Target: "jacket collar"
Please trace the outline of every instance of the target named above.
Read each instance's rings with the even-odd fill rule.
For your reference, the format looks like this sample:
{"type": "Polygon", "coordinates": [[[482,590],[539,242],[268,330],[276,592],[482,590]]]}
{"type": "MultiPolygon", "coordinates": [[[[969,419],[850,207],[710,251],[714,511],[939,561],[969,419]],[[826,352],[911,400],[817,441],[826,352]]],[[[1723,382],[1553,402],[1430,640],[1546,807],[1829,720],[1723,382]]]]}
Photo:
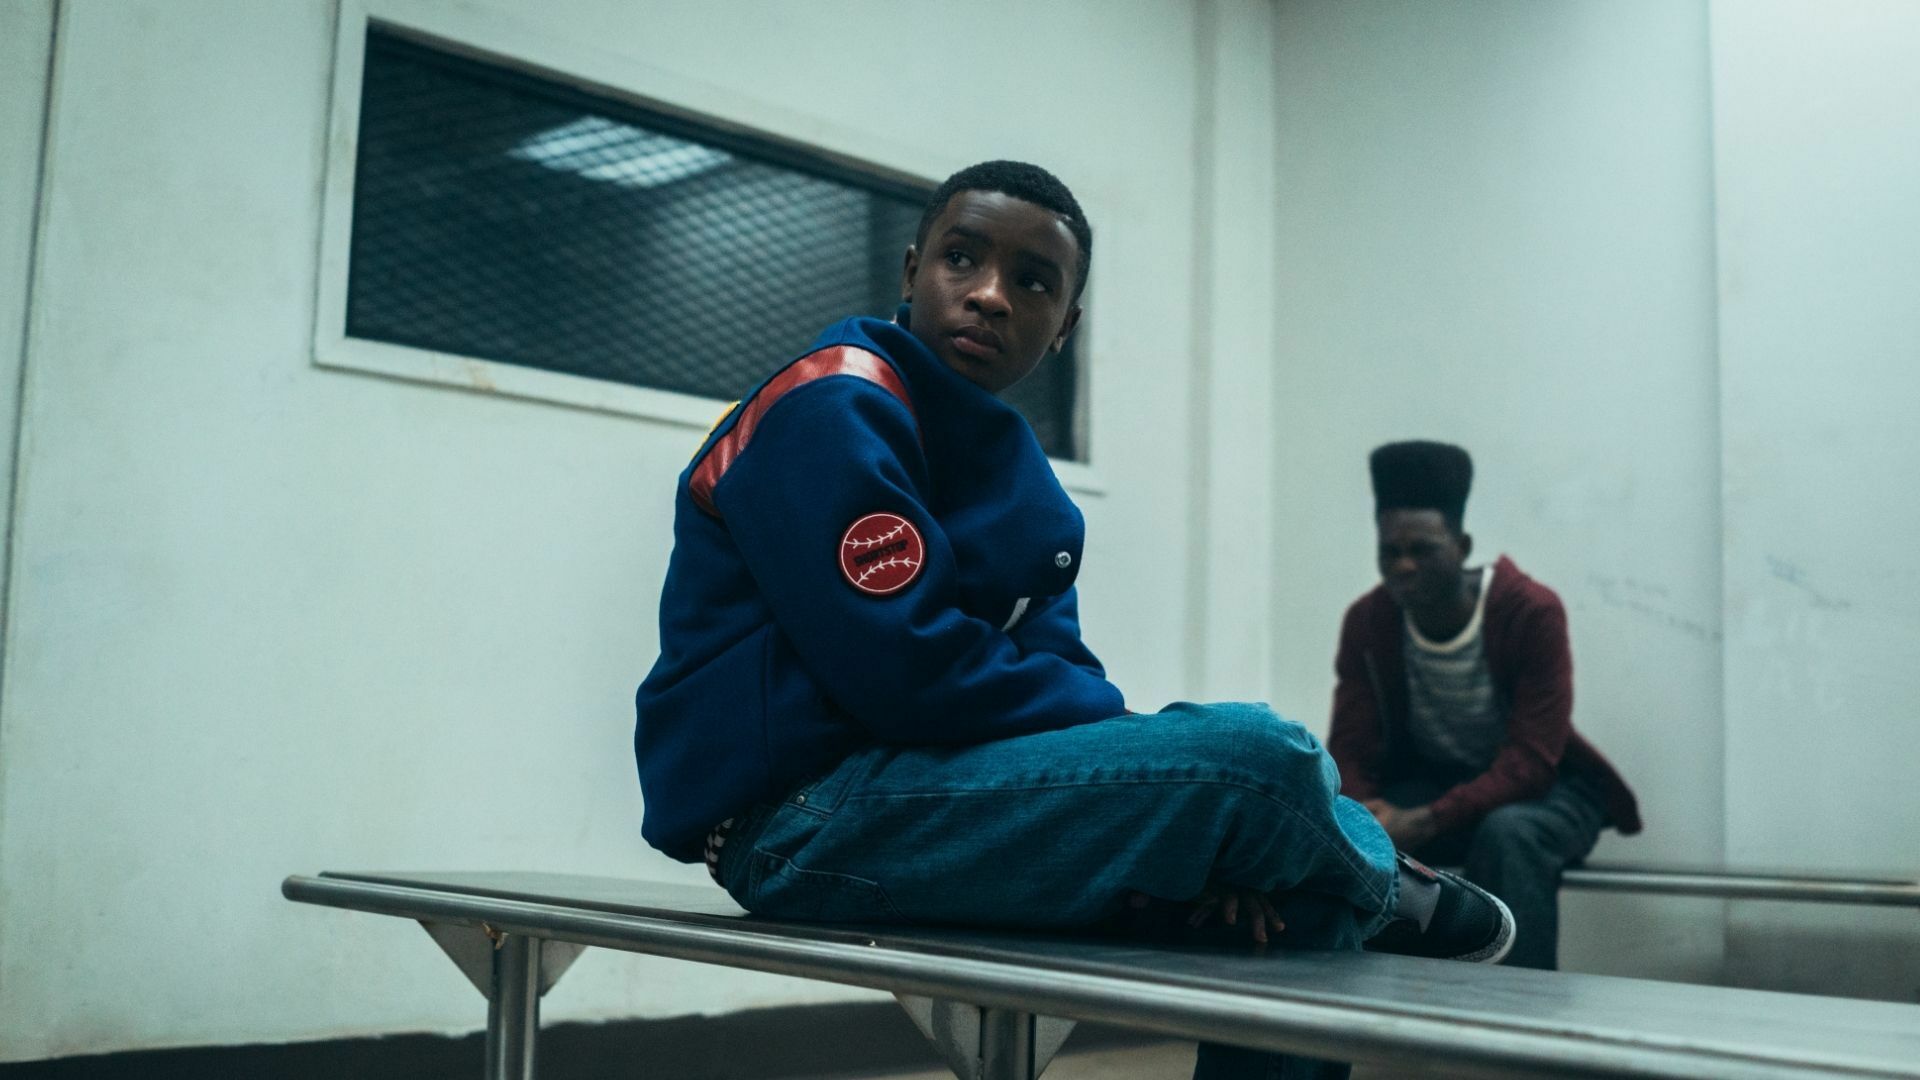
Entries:
{"type": "Polygon", "coordinates": [[[929,460],[958,464],[976,461],[984,446],[1019,447],[1045,458],[1024,417],[1010,405],[951,369],[910,331],[911,305],[901,304],[892,323],[870,318],[859,320],[859,329],[893,362],[908,385],[925,438],[929,460]]]}

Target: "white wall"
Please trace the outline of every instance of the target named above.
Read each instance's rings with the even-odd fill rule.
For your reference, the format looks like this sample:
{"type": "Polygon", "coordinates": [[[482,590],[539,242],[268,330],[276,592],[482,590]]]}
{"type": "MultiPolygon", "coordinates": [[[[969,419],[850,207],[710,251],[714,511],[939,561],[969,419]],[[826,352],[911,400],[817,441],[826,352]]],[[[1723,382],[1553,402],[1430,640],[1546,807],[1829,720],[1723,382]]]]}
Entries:
{"type": "MultiPolygon", "coordinates": [[[[1284,711],[1325,730],[1339,620],[1347,604],[1376,582],[1366,452],[1384,441],[1420,436],[1459,442],[1474,452],[1478,474],[1466,521],[1484,560],[1504,552],[1566,600],[1576,661],[1576,723],[1633,781],[1649,827],[1635,839],[1603,838],[1601,854],[1664,861],[1715,861],[1721,852],[1718,494],[1709,120],[1704,9],[1683,3],[1345,3],[1283,2],[1279,18],[1278,258],[1274,529],[1277,538],[1275,699],[1284,711]]],[[[1563,937],[1569,966],[1681,978],[1711,978],[1719,969],[1719,904],[1570,896],[1563,937]]]]}
{"type": "MultiPolygon", "coordinates": [[[[703,874],[645,851],[630,751],[631,691],[653,658],[656,595],[668,548],[671,482],[698,434],[677,426],[311,366],[334,26],[329,6],[185,0],[72,0],[59,6],[49,170],[25,399],[0,762],[0,1060],[127,1048],[475,1027],[482,1003],[417,929],[402,922],[292,905],[276,896],[282,875],[331,868],[513,867],[697,882],[703,874]]],[[[458,37],[471,31],[685,91],[732,119],[805,141],[863,148],[881,164],[934,176],[989,155],[1042,160],[1076,188],[1098,229],[1091,325],[1093,493],[1084,604],[1090,640],[1145,707],[1186,694],[1193,524],[1184,512],[1195,455],[1188,373],[1201,321],[1219,318],[1183,285],[1212,249],[1197,236],[1196,52],[1268,37],[1267,8],[1254,0],[1194,9],[1165,5],[971,3],[965,25],[1011,27],[988,51],[944,52],[956,9],[883,3],[636,5],[610,0],[454,4],[374,0],[373,12],[458,37]]],[[[549,1018],[647,1016],[839,997],[848,991],[611,954],[589,954],[548,1000],[549,1018]]],[[[13,149],[34,143],[35,75],[12,58],[46,52],[45,4],[5,7],[8,194],[20,187],[13,149]]],[[[1218,95],[1205,106],[1224,129],[1265,128],[1269,98],[1218,95]]],[[[22,309],[23,288],[8,276],[0,310],[22,309]]]]}
{"type": "MultiPolygon", "coordinates": [[[[51,57],[52,0],[26,0],[0,6],[0,507],[10,507],[21,364],[26,342],[46,103],[46,85],[51,57]]],[[[6,568],[0,565],[0,626],[4,623],[6,568]]],[[[4,686],[4,671],[0,669],[0,686],[4,686]]],[[[6,747],[0,740],[0,756],[6,747]]]]}
{"type": "Polygon", "coordinates": [[[1199,524],[1190,564],[1192,605],[1187,623],[1187,683],[1181,696],[1202,700],[1266,700],[1272,697],[1267,664],[1273,633],[1273,544],[1271,515],[1264,499],[1274,468],[1270,415],[1275,322],[1271,309],[1276,261],[1273,244],[1275,139],[1274,6],[1256,0],[1201,4],[1201,86],[1195,130],[1200,170],[1192,233],[1214,241],[1203,245],[1188,284],[1197,311],[1191,378],[1191,424],[1203,448],[1189,476],[1188,519],[1199,524]]]}
{"type": "MultiPolygon", "coordinates": [[[[568,58],[622,88],[924,176],[993,155],[1047,162],[1077,189],[1099,232],[1086,354],[1092,367],[1087,632],[1138,707],[1186,696],[1260,696],[1324,730],[1338,614],[1373,578],[1364,452],[1386,439],[1427,434],[1472,446],[1482,475],[1468,518],[1485,555],[1507,550],[1568,600],[1578,660],[1578,720],[1639,786],[1650,830],[1602,848],[1618,858],[1811,862],[1849,870],[1911,870],[1916,805],[1901,772],[1920,584],[1897,552],[1916,522],[1895,495],[1918,446],[1897,410],[1914,395],[1915,155],[1912,9],[1896,3],[1718,5],[1690,2],[1276,3],[971,3],[967,25],[1018,27],[955,72],[944,52],[955,8],[881,3],[634,6],[614,0],[372,0],[373,13],[448,35],[568,58]]],[[[279,877],[326,868],[510,867],[700,881],[643,849],[629,744],[631,689],[651,660],[672,480],[697,434],[681,426],[312,366],[334,27],[330,7],[187,0],[66,0],[33,0],[0,5],[0,419],[27,343],[15,503],[0,717],[0,1061],[140,1047],[475,1027],[480,1000],[414,927],[280,901],[279,877]],[[46,187],[35,211],[42,109],[50,106],[46,187]]],[[[1722,904],[1573,895],[1565,951],[1574,968],[1760,983],[1824,971],[1798,986],[1893,995],[1912,964],[1909,921],[1736,907],[1722,964],[1722,904]]],[[[592,952],[547,1001],[551,1019],[652,1016],[837,998],[847,990],[592,952]]]]}
{"type": "MultiPolygon", "coordinates": [[[[1920,390],[1920,6],[1901,0],[1744,0],[1712,4],[1726,524],[1727,849],[1732,860],[1854,873],[1920,873],[1920,787],[1912,778],[1920,697],[1920,569],[1908,539],[1920,535],[1920,441],[1913,421],[1920,390]]],[[[1920,942],[1912,912],[1837,910],[1742,904],[1733,909],[1728,976],[1738,982],[1782,988],[1844,990],[1910,1001],[1919,993],[1920,942]]]]}

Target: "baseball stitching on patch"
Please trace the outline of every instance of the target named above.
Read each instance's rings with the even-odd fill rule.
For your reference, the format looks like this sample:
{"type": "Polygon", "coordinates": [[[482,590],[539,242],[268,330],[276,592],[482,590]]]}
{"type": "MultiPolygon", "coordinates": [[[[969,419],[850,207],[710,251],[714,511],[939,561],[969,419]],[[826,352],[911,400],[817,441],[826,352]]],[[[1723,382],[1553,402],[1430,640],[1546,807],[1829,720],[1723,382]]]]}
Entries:
{"type": "Polygon", "coordinates": [[[884,544],[898,537],[910,527],[902,519],[897,526],[881,535],[873,538],[858,538],[848,537],[843,543],[858,550],[863,550],[884,544]]]}
{"type": "Polygon", "coordinates": [[[862,571],[855,583],[864,587],[878,576],[883,576],[899,568],[915,569],[920,565],[919,561],[901,557],[894,557],[872,564],[862,571]]]}
{"type": "Polygon", "coordinates": [[[911,522],[897,514],[878,512],[859,517],[843,534],[839,555],[843,575],[851,586],[869,595],[884,596],[899,592],[913,583],[924,568],[925,550],[923,539],[911,522]]]}

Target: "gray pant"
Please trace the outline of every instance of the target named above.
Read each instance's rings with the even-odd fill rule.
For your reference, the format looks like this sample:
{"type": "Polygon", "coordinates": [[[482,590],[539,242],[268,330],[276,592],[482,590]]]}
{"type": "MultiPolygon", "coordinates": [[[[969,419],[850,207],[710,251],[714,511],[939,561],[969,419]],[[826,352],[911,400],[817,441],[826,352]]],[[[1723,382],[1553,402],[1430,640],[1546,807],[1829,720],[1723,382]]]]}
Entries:
{"type": "MultiPolygon", "coordinates": [[[[1515,943],[1506,965],[1549,970],[1557,968],[1558,892],[1563,869],[1587,857],[1608,821],[1600,800],[1582,780],[1561,777],[1542,798],[1499,806],[1475,824],[1440,836],[1410,854],[1433,865],[1462,867],[1465,878],[1499,896],[1513,913],[1517,925],[1515,943]]],[[[1382,793],[1388,802],[1407,808],[1426,804],[1450,785],[1422,778],[1410,778],[1386,784],[1382,793]]]]}

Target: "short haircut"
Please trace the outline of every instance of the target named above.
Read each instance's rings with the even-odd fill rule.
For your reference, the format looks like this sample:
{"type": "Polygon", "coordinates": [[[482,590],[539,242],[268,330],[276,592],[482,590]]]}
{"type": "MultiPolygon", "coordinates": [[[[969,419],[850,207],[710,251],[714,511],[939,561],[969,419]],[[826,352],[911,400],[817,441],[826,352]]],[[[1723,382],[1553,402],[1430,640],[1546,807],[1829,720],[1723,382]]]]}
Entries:
{"type": "Polygon", "coordinates": [[[998,192],[1038,205],[1062,216],[1075,240],[1078,251],[1072,300],[1077,301],[1084,289],[1090,266],[1092,239],[1091,227],[1070,189],[1050,172],[1036,165],[1018,161],[994,160],[970,166],[951,175],[931,195],[917,227],[915,245],[923,250],[933,223],[955,195],[964,191],[985,191],[998,192]]]}
{"type": "Polygon", "coordinates": [[[1469,453],[1458,446],[1433,441],[1415,440],[1385,444],[1372,451],[1369,461],[1376,506],[1375,515],[1398,509],[1427,509],[1439,511],[1455,532],[1461,531],[1465,505],[1473,480],[1473,465],[1469,453]]]}

